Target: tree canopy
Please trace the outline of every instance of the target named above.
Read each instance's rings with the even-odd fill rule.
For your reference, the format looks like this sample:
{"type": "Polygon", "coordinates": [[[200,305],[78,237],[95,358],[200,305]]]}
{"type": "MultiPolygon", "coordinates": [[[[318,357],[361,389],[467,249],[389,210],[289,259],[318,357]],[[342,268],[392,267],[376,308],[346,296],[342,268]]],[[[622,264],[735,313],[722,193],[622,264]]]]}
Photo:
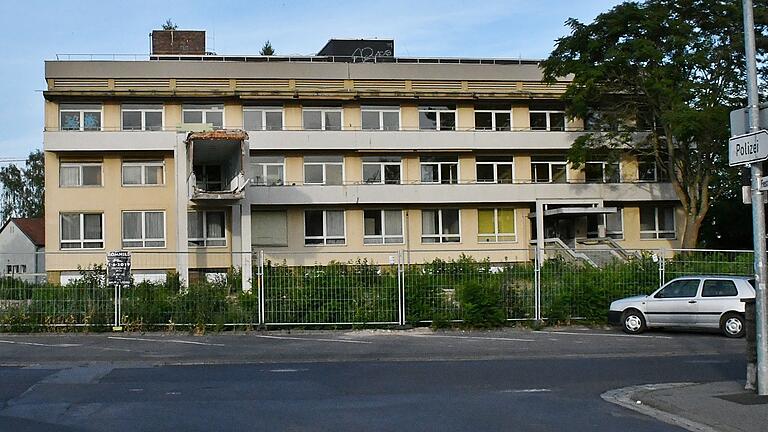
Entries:
{"type": "MultiPolygon", "coordinates": [[[[586,134],[574,141],[568,158],[577,166],[596,151],[611,154],[628,151],[653,157],[672,183],[685,213],[682,243],[684,247],[696,247],[699,230],[709,208],[713,173],[727,168],[728,113],[733,108],[743,106],[745,97],[745,61],[741,2],[720,0],[647,0],[643,2],[625,2],[600,15],[590,25],[571,18],[566,23],[571,29],[570,35],[558,39],[554,50],[542,65],[546,80],[553,81],[558,77],[574,76],[564,95],[568,116],[589,119],[589,125],[602,132],[586,134]]],[[[759,65],[762,75],[767,71],[764,58],[768,44],[768,0],[755,0],[755,18],[759,65]]]]}
{"type": "Polygon", "coordinates": [[[0,184],[2,191],[0,206],[0,218],[3,222],[12,217],[41,217],[44,213],[44,155],[42,151],[38,150],[29,154],[24,169],[13,164],[0,168],[0,184]]]}
{"type": "Polygon", "coordinates": [[[260,51],[260,55],[265,56],[270,56],[275,54],[275,51],[271,44],[269,40],[267,40],[264,44],[260,51]]]}

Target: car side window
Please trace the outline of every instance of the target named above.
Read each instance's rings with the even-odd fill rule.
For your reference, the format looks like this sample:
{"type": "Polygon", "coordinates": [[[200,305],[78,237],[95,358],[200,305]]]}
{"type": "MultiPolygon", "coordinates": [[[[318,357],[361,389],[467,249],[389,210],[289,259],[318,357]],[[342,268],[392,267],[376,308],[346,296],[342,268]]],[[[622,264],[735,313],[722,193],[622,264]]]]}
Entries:
{"type": "Polygon", "coordinates": [[[738,296],[738,291],[734,282],[729,280],[705,280],[702,290],[702,297],[721,297],[738,296]]]}
{"type": "Polygon", "coordinates": [[[695,297],[698,290],[699,283],[699,279],[686,279],[684,280],[678,280],[670,283],[657,293],[654,297],[657,298],[680,298],[695,297]]]}

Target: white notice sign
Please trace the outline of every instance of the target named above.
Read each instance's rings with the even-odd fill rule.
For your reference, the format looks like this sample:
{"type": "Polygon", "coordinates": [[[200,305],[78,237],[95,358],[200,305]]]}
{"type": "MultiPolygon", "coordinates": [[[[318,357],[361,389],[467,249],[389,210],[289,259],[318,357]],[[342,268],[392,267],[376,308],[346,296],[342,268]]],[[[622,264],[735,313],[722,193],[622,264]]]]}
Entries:
{"type": "Polygon", "coordinates": [[[768,131],[764,130],[743,135],[733,137],[729,139],[729,166],[742,165],[762,161],[768,159],[768,131]]]}

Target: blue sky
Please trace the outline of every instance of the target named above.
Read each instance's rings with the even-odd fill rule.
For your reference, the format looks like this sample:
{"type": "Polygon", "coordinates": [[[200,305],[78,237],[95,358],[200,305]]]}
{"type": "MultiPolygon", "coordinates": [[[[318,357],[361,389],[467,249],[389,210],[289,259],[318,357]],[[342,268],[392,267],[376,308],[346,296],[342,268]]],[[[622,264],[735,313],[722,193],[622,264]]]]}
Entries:
{"type": "Polygon", "coordinates": [[[256,54],[266,39],[271,41],[278,54],[314,54],[332,37],[369,37],[394,38],[397,56],[437,56],[543,58],[551,51],[555,39],[568,34],[563,22],[570,16],[589,22],[598,14],[620,2],[609,0],[524,0],[438,1],[424,0],[350,1],[346,0],[304,1],[161,1],[129,1],[93,0],[83,1],[1,0],[0,37],[2,49],[0,79],[0,157],[24,157],[33,149],[42,148],[44,69],[44,60],[51,60],[61,53],[116,53],[147,54],[149,49],[148,33],[170,18],[182,28],[203,29],[208,31],[208,48],[220,54],[256,54]]]}

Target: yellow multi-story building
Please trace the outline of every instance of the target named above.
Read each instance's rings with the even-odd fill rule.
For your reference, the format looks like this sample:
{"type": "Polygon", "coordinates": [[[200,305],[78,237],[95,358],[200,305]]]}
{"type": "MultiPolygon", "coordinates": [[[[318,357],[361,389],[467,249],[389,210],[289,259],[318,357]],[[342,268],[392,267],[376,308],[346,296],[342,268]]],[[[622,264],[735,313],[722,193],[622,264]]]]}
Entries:
{"type": "Polygon", "coordinates": [[[186,275],[241,266],[246,280],[251,278],[251,250],[273,251],[290,263],[305,264],[404,250],[411,262],[466,253],[501,261],[533,259],[532,245],[551,244],[570,253],[594,248],[631,249],[678,247],[683,217],[672,185],[661,177],[654,163],[627,152],[618,163],[596,156],[577,171],[566,160],[567,149],[584,130],[584,121],[567,119],[560,99],[570,79],[544,85],[537,61],[486,59],[397,58],[390,53],[364,56],[367,41],[344,41],[358,51],[347,54],[298,57],[225,56],[169,49],[142,61],[71,59],[46,62],[45,133],[47,270],[53,279],[70,277],[81,266],[103,261],[107,250],[133,250],[133,271],[144,278],[160,277],[170,269],[186,275]]]}

